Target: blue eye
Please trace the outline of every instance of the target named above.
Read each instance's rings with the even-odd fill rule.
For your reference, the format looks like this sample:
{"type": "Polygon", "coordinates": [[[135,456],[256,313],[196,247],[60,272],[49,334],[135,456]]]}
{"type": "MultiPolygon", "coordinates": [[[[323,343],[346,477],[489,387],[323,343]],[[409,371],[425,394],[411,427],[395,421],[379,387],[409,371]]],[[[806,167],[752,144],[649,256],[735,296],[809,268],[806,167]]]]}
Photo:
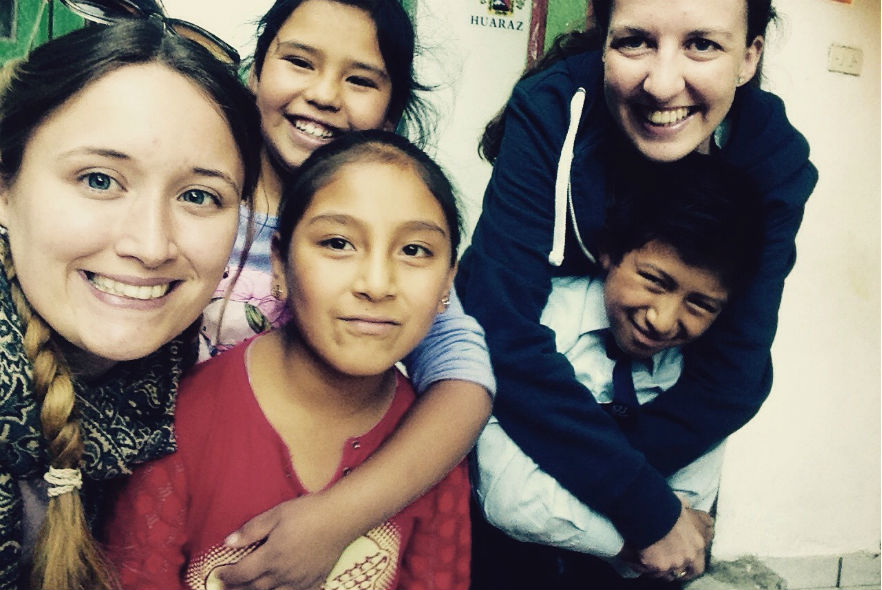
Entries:
{"type": "Polygon", "coordinates": [[[89,187],[93,189],[105,191],[110,189],[113,181],[110,176],[102,173],[93,172],[86,175],[86,179],[89,187]]]}
{"type": "Polygon", "coordinates": [[[210,193],[206,191],[198,189],[190,189],[185,191],[180,195],[179,200],[196,205],[205,205],[208,201],[219,205],[219,199],[210,193]]]}
{"type": "Polygon", "coordinates": [[[109,174],[102,172],[92,171],[90,172],[83,172],[76,177],[77,184],[85,189],[86,195],[90,198],[114,198],[120,194],[123,189],[118,180],[109,174]]]}

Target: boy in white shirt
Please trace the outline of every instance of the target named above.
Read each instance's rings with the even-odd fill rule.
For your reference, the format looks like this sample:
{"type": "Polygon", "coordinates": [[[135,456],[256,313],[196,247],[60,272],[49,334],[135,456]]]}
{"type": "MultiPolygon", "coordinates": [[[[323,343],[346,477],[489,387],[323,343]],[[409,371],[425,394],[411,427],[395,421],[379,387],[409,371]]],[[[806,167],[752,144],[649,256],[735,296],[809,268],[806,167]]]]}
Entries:
{"type": "MultiPolygon", "coordinates": [[[[674,385],[684,367],[680,348],[704,334],[753,271],[758,249],[760,219],[754,193],[730,170],[707,156],[693,156],[671,164],[645,164],[618,176],[598,250],[603,275],[592,277],[562,277],[556,279],[540,321],[555,332],[556,349],[570,360],[576,376],[624,431],[639,418],[639,407],[674,385]]],[[[487,521],[514,539],[606,558],[623,578],[639,575],[626,561],[630,551],[609,519],[578,500],[525,454],[492,416],[476,445],[476,496],[487,521]]],[[[691,509],[708,513],[716,497],[722,462],[723,442],[667,479],[670,486],[691,509]]],[[[712,535],[711,516],[701,515],[708,524],[708,535],[712,535]]],[[[482,564],[476,556],[475,571],[487,571],[482,564]]]]}

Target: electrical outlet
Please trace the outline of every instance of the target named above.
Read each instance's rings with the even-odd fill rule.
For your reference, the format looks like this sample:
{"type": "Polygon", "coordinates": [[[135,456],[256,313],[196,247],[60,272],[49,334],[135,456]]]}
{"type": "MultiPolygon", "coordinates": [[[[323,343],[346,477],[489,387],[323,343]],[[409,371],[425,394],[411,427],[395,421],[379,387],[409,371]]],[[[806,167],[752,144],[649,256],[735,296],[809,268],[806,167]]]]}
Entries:
{"type": "Polygon", "coordinates": [[[862,49],[834,44],[830,46],[828,54],[828,71],[842,73],[856,76],[860,75],[862,64],[862,49]]]}

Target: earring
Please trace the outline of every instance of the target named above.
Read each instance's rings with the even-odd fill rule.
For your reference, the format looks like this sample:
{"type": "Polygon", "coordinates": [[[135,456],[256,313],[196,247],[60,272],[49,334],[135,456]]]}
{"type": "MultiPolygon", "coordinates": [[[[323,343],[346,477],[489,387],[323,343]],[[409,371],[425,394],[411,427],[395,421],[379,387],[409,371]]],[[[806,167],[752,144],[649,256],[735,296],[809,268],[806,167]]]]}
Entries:
{"type": "Polygon", "coordinates": [[[441,303],[445,310],[449,307],[450,303],[450,298],[449,294],[448,294],[441,298],[441,303]]]}
{"type": "Polygon", "coordinates": [[[274,284],[272,288],[272,292],[271,293],[274,298],[280,300],[282,297],[281,289],[279,285],[280,284],[274,284]]]}
{"type": "Polygon", "coordinates": [[[740,85],[743,83],[743,78],[740,74],[737,79],[737,85],[741,86],[740,85]]]}

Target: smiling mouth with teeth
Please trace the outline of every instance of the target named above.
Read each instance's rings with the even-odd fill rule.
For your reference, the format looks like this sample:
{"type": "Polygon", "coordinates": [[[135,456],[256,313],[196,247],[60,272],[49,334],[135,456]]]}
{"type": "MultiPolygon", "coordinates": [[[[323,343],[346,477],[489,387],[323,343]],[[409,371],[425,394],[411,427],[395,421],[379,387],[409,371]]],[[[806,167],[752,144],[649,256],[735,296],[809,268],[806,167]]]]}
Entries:
{"type": "Polygon", "coordinates": [[[336,131],[328,127],[313,122],[300,119],[295,119],[293,122],[294,127],[299,131],[305,134],[313,137],[317,139],[331,139],[338,135],[336,131]]]}
{"type": "Polygon", "coordinates": [[[173,283],[166,283],[149,286],[140,286],[132,285],[113,280],[107,277],[90,273],[85,273],[89,281],[98,290],[105,293],[126,298],[140,300],[151,300],[160,298],[164,296],[171,290],[173,283]]]}
{"type": "Polygon", "coordinates": [[[685,107],[670,109],[648,110],[645,113],[645,118],[654,125],[658,125],[662,126],[675,124],[684,120],[696,110],[695,108],[685,107]]]}

